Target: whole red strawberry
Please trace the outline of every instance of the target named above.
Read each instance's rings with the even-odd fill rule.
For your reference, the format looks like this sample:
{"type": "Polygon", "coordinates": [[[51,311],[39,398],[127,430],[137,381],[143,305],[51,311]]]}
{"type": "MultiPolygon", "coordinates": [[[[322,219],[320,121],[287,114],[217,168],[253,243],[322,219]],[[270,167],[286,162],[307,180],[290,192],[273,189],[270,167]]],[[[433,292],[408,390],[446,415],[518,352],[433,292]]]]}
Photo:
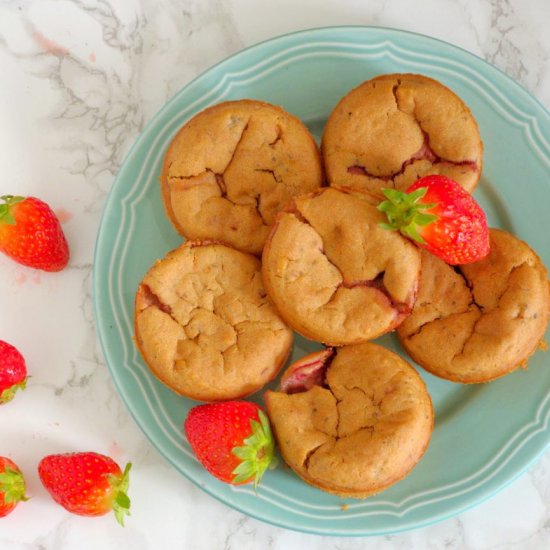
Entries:
{"type": "Polygon", "coordinates": [[[217,403],[200,405],[190,410],[184,425],[186,436],[199,462],[214,476],[224,482],[237,485],[253,481],[256,488],[267,468],[274,462],[274,442],[267,417],[260,407],[254,403],[243,401],[229,401],[217,403]]]}
{"type": "Polygon", "coordinates": [[[34,268],[52,272],[61,270],[67,265],[69,258],[69,248],[59,221],[56,216],[47,204],[36,198],[5,195],[0,198],[4,202],[0,203],[0,250],[19,263],[34,268]]]}
{"type": "Polygon", "coordinates": [[[70,512],[85,516],[95,516],[104,515],[112,509],[119,524],[124,525],[124,516],[130,513],[130,500],[127,494],[129,483],[129,474],[131,463],[127,464],[123,473],[120,468],[110,457],[92,452],[81,452],[45,456],[38,465],[38,473],[43,484],[55,501],[70,512]]]}
{"type": "Polygon", "coordinates": [[[0,457],[0,517],[3,517],[12,512],[19,502],[28,500],[25,494],[26,489],[24,477],[19,468],[14,462],[9,459],[4,457],[0,457]]]}
{"type": "Polygon", "coordinates": [[[386,214],[389,223],[380,225],[386,229],[397,230],[414,241],[420,246],[452,265],[465,264],[475,262],[487,256],[490,249],[487,222],[485,214],[474,198],[457,183],[445,176],[431,175],[420,179],[403,192],[393,189],[383,189],[386,200],[379,204],[378,209],[386,214]]]}
{"type": "Polygon", "coordinates": [[[25,361],[23,357],[15,347],[5,342],[0,340],[0,405],[8,402],[12,400],[18,390],[22,390],[26,388],[27,372],[25,361]]]}

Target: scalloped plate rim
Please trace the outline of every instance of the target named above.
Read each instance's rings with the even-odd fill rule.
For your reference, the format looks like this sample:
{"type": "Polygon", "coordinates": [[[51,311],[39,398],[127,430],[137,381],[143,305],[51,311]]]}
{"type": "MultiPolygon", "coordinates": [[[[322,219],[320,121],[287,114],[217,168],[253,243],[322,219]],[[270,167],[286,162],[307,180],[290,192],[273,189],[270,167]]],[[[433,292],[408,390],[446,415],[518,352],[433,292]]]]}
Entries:
{"type": "MultiPolygon", "coordinates": [[[[246,508],[241,508],[238,504],[219,494],[209,486],[204,486],[175,462],[168,458],[169,452],[145,430],[140,419],[130,404],[131,400],[121,381],[116,375],[109,359],[111,356],[107,341],[106,329],[102,326],[101,307],[99,300],[101,289],[100,276],[95,266],[101,265],[100,254],[106,228],[107,213],[119,178],[117,175],[102,215],[95,248],[93,281],[94,295],[94,311],[103,353],[116,386],[133,418],[160,453],[166,459],[182,473],[203,490],[230,506],[244,513],[272,524],[311,533],[328,534],[328,531],[296,525],[288,525],[272,519],[269,515],[261,514],[246,508]]],[[[221,61],[194,79],[178,92],[149,122],[128,153],[120,170],[119,175],[128,162],[132,160],[147,130],[154,128],[166,113],[181,101],[181,97],[197,82],[207,74],[220,69],[243,54],[277,42],[283,43],[285,39],[298,36],[306,37],[311,34],[328,33],[345,30],[362,32],[367,31],[394,33],[402,37],[412,36],[420,40],[436,41],[484,64],[492,70],[496,70],[530,100],[534,102],[548,118],[548,113],[542,105],[518,84],[510,79],[506,74],[490,65],[482,59],[457,46],[453,46],[443,41],[416,33],[378,27],[346,26],[344,27],[325,27],[290,33],[263,41],[247,48],[221,61]]],[[[347,535],[374,535],[397,532],[434,523],[462,512],[489,498],[495,491],[446,513],[432,515],[431,519],[421,522],[404,523],[400,528],[354,532],[331,529],[330,534],[347,535]]],[[[526,465],[519,470],[497,489],[497,491],[508,485],[532,465],[546,449],[547,444],[540,452],[532,456],[526,465]]],[[[124,197],[131,198],[131,192],[124,197]]],[[[350,47],[357,45],[350,43],[350,47]]],[[[131,209],[133,203],[129,201],[131,209]]]]}

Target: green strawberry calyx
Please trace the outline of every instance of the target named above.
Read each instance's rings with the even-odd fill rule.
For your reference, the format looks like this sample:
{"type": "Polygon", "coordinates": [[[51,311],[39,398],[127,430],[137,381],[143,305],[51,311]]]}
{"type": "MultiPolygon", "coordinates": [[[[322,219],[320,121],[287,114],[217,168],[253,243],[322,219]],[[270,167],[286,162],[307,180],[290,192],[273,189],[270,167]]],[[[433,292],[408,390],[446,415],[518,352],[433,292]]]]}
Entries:
{"type": "Polygon", "coordinates": [[[437,215],[425,212],[437,206],[437,203],[424,203],[418,202],[427,194],[428,187],[421,187],[410,193],[408,193],[393,189],[383,189],[382,191],[386,199],[379,204],[377,209],[385,214],[389,223],[379,223],[380,227],[387,230],[398,230],[405,236],[421,244],[426,244],[420,233],[419,228],[424,227],[434,222],[439,219],[437,215]]]}
{"type": "Polygon", "coordinates": [[[14,398],[16,392],[20,390],[22,391],[26,388],[26,384],[29,377],[25,377],[21,382],[14,384],[8,388],[4,389],[0,394],[0,404],[4,404],[10,401],[14,398]]]}
{"type": "Polygon", "coordinates": [[[254,488],[256,489],[263,475],[268,468],[273,468],[275,465],[274,457],[275,445],[268,418],[263,411],[259,410],[258,414],[260,422],[250,419],[251,435],[243,441],[244,445],[236,447],[232,450],[233,454],[239,458],[241,462],[232,472],[235,476],[233,483],[239,484],[254,479],[254,488]]]}
{"type": "Polygon", "coordinates": [[[3,496],[4,504],[13,504],[22,501],[27,501],[28,499],[25,493],[26,491],[26,486],[24,478],[21,472],[7,467],[0,475],[0,492],[3,496]]]}
{"type": "Polygon", "coordinates": [[[131,502],[127,493],[129,485],[129,473],[132,465],[129,461],[126,465],[122,476],[109,475],[109,483],[113,490],[114,496],[112,507],[117,522],[122,526],[124,526],[124,519],[126,515],[130,515],[130,508],[131,502]]]}
{"type": "Polygon", "coordinates": [[[4,203],[0,204],[0,223],[5,223],[9,225],[15,225],[15,219],[13,215],[12,208],[14,205],[25,200],[25,197],[19,196],[8,195],[0,196],[0,200],[4,200],[4,203]]]}

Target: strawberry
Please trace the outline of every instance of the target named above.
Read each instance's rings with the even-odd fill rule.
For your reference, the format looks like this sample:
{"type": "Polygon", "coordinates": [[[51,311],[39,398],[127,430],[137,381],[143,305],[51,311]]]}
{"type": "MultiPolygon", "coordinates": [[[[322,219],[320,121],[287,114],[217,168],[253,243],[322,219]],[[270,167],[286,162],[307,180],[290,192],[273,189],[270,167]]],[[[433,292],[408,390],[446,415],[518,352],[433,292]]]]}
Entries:
{"type": "Polygon", "coordinates": [[[24,478],[18,466],[12,461],[5,457],[0,457],[0,517],[3,517],[12,512],[19,502],[28,500],[25,494],[26,488],[24,478]]]}
{"type": "Polygon", "coordinates": [[[123,473],[120,468],[110,457],[92,452],[81,452],[45,456],[38,465],[38,472],[42,483],[56,502],[70,512],[85,516],[95,516],[104,515],[112,509],[119,524],[124,525],[124,516],[130,513],[130,500],[127,493],[131,463],[127,464],[123,473]]]}
{"type": "Polygon", "coordinates": [[[254,481],[255,488],[266,470],[274,462],[274,442],[267,417],[261,408],[254,403],[243,401],[229,401],[196,406],[190,410],[184,425],[186,436],[197,458],[207,471],[223,482],[237,485],[254,481]]]}
{"type": "Polygon", "coordinates": [[[457,183],[447,177],[439,175],[430,175],[420,179],[403,192],[393,189],[383,189],[386,200],[380,203],[378,209],[386,214],[389,223],[380,224],[384,229],[397,230],[420,246],[452,265],[472,263],[482,259],[489,254],[489,236],[486,217],[483,211],[474,198],[457,183]]]}
{"type": "Polygon", "coordinates": [[[329,347],[321,351],[311,353],[303,357],[290,365],[281,378],[280,383],[280,390],[285,393],[290,394],[308,391],[316,385],[321,386],[326,385],[326,371],[334,356],[334,348],[329,347]]]}
{"type": "Polygon", "coordinates": [[[0,198],[3,202],[0,206],[0,250],[19,263],[30,267],[47,271],[60,271],[67,265],[69,258],[69,249],[59,221],[56,216],[47,204],[36,198],[5,195],[0,198]]]}
{"type": "Polygon", "coordinates": [[[23,357],[15,347],[5,342],[0,340],[0,405],[8,402],[13,399],[17,390],[21,390],[25,389],[27,378],[27,371],[25,361],[23,357]]]}

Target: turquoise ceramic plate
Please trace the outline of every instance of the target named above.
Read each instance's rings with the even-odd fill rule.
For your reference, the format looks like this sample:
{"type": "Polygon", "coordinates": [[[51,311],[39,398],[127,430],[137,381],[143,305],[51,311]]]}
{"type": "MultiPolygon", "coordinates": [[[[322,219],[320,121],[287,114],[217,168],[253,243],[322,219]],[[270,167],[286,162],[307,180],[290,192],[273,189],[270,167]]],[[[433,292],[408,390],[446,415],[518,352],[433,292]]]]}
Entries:
{"type": "MultiPolygon", "coordinates": [[[[250,487],[233,488],[210,477],[195,460],[182,433],[182,422],[193,403],[172,393],[153,378],[133,345],[133,299],[136,286],[153,261],[181,243],[164,215],[158,182],[163,155],[170,140],[188,118],[211,104],[230,99],[255,98],[278,104],[301,118],[319,139],[327,116],[340,97],[362,81],[384,72],[418,72],[442,81],[464,99],[477,119],[485,145],[483,177],[475,195],[487,212],[490,224],[513,232],[537,250],[546,265],[550,265],[549,169],[550,165],[550,116],[541,105],[506,75],[476,57],[450,45],[423,36],[381,28],[350,27],[310,30],[277,38],[247,49],[210,69],[180,91],[146,127],[124,162],[106,203],[97,242],[94,273],[97,324],[105,357],[121,396],[145,434],[175,468],[214,497],[251,516],[292,529],[331,535],[367,535],[389,533],[424,525],[457,514],[496,493],[531,465],[550,442],[550,357],[540,352],[530,360],[529,368],[487,385],[463,386],[437,379],[421,370],[435,404],[436,423],[431,444],[423,460],[406,479],[380,495],[363,501],[343,500],[307,486],[283,466],[267,474],[257,496],[250,487]]],[[[318,347],[298,337],[293,358],[318,347]]],[[[381,338],[384,345],[402,353],[393,336],[381,338]]]]}

